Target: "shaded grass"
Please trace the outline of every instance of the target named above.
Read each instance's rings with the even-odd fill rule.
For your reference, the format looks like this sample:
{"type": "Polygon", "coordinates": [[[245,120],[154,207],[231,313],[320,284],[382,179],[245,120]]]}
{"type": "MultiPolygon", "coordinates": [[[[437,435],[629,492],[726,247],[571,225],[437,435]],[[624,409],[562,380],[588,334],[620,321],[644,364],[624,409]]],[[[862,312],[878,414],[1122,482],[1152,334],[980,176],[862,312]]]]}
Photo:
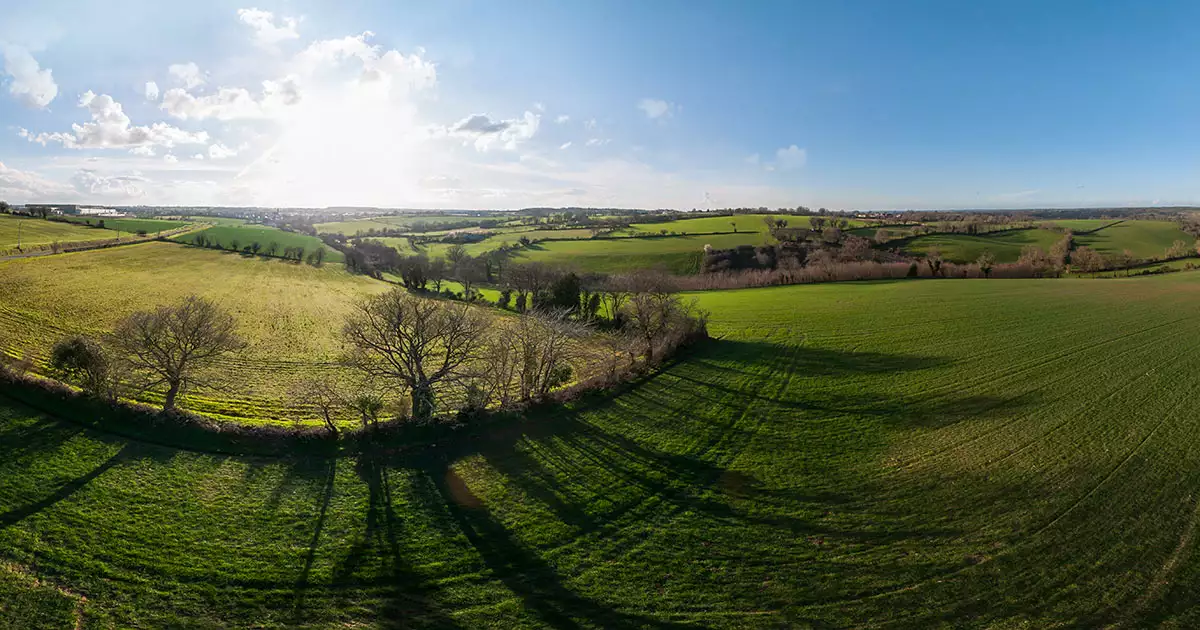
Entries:
{"type": "Polygon", "coordinates": [[[130,444],[7,406],[0,416],[0,556],[87,597],[86,622],[95,626],[326,627],[848,627],[1192,625],[1200,573],[1193,550],[1200,457],[1196,435],[1200,338],[1189,314],[1200,304],[1200,281],[1194,273],[1132,280],[972,280],[814,285],[698,294],[717,339],[614,397],[459,438],[421,452],[383,450],[352,459],[317,460],[226,457],[130,444]]]}
{"type": "Polygon", "coordinates": [[[991,252],[999,263],[1009,263],[1017,261],[1024,246],[1035,246],[1047,250],[1064,236],[1049,230],[1034,228],[1030,229],[1008,230],[989,235],[945,234],[932,234],[911,238],[901,242],[887,243],[886,247],[900,247],[908,254],[923,256],[936,247],[946,261],[961,263],[975,262],[985,251],[991,252]]]}

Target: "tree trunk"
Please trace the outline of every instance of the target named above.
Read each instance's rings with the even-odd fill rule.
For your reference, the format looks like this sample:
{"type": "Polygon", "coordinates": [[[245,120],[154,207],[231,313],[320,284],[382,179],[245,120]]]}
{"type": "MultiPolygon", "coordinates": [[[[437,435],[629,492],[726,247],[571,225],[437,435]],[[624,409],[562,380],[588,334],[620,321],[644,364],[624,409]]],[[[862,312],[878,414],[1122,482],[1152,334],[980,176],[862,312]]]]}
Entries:
{"type": "Polygon", "coordinates": [[[435,409],[435,402],[431,384],[423,383],[413,387],[412,394],[412,406],[414,418],[421,419],[428,419],[432,417],[435,409]]]}
{"type": "Polygon", "coordinates": [[[172,381],[167,392],[164,400],[163,409],[165,411],[173,410],[175,406],[175,401],[180,389],[180,383],[177,381],[172,381]]]}

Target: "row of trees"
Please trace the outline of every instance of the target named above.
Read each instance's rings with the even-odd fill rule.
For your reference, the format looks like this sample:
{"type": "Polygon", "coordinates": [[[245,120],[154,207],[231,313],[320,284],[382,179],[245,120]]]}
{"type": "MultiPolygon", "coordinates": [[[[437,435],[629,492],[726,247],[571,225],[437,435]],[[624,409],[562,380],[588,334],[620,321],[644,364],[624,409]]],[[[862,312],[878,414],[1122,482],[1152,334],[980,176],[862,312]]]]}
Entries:
{"type": "MultiPolygon", "coordinates": [[[[399,288],[358,302],[342,329],[345,352],[341,363],[359,377],[350,384],[327,376],[308,379],[293,395],[298,402],[317,411],[334,434],[340,418],[351,412],[366,424],[377,422],[388,401],[405,401],[393,414],[428,420],[455,402],[461,411],[476,412],[491,407],[508,407],[544,399],[577,377],[576,364],[585,359],[589,365],[607,367],[586,375],[590,384],[607,383],[660,360],[680,344],[706,334],[705,316],[666,287],[646,285],[639,292],[621,291],[608,297],[613,308],[627,323],[623,330],[597,335],[591,325],[568,310],[539,306],[516,318],[496,319],[480,308],[466,304],[427,299],[399,288]]],[[[110,334],[98,339],[76,335],[63,339],[52,348],[50,365],[60,377],[75,383],[94,396],[114,400],[127,392],[163,391],[163,410],[175,409],[182,392],[211,385],[223,358],[247,347],[232,315],[211,301],[191,295],[179,303],[132,314],[118,321],[110,334]]]]}
{"type": "Polygon", "coordinates": [[[323,246],[310,250],[302,246],[291,246],[281,247],[276,241],[271,241],[264,244],[258,241],[254,241],[244,244],[237,238],[231,239],[227,246],[201,232],[193,238],[192,243],[199,247],[237,252],[247,255],[260,255],[270,257],[275,257],[307,263],[314,266],[321,266],[327,255],[326,250],[323,246]]]}

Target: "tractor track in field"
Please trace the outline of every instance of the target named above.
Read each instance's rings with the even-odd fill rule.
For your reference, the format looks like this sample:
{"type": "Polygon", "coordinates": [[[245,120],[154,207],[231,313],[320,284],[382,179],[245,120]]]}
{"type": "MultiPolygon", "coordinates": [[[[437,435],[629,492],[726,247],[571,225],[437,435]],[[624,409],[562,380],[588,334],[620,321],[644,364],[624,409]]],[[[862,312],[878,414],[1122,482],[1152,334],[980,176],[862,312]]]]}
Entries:
{"type": "MultiPolygon", "coordinates": [[[[922,464],[934,461],[1006,429],[1017,423],[1035,416],[1040,412],[1034,411],[1016,417],[955,443],[949,444],[942,448],[917,455],[901,463],[893,464],[895,470],[904,471],[910,470],[922,464]]],[[[1035,393],[1055,386],[1065,381],[1069,381],[1075,378],[1075,374],[1065,373],[1060,376],[1028,391],[1025,393],[1035,393]]],[[[1086,367],[1110,362],[1115,358],[1119,358],[1138,351],[1144,351],[1145,347],[1135,346],[1112,357],[1104,357],[1090,363],[1086,367]]],[[[1112,397],[1117,393],[1126,389],[1147,374],[1143,374],[1112,391],[1101,400],[1083,405],[1082,408],[1086,409],[1112,397]]],[[[1041,437],[1051,434],[1060,427],[1070,423],[1069,419],[1061,422],[1041,437]]],[[[1173,336],[1180,335],[1187,331],[1182,329],[1173,336]]],[[[1026,446],[1032,444],[1039,440],[1031,440],[1026,446]]],[[[1174,356],[1183,356],[1182,352],[1174,356]]]]}

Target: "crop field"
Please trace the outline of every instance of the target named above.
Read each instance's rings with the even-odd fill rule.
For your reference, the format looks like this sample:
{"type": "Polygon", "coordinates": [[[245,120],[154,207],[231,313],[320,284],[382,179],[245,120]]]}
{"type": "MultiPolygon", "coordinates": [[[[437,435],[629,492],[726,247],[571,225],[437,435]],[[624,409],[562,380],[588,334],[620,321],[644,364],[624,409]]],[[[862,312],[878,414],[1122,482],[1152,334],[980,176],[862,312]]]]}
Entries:
{"type": "Polygon", "coordinates": [[[106,218],[75,216],[66,216],[65,219],[73,223],[93,226],[97,226],[103,223],[105,229],[118,230],[127,233],[132,233],[143,231],[149,234],[186,227],[187,222],[157,219],[115,218],[106,218]]]}
{"type": "Polygon", "coordinates": [[[243,225],[248,222],[244,219],[231,217],[215,216],[198,215],[186,218],[190,221],[201,223],[206,223],[223,226],[234,226],[243,225]]]}
{"type": "Polygon", "coordinates": [[[0,406],[0,595],[0,625],[35,613],[52,623],[90,627],[606,627],[1196,627],[1200,619],[1200,556],[1195,552],[1200,480],[1200,333],[1191,314],[1200,309],[1200,273],[1179,273],[1161,277],[1105,280],[922,281],[832,284],[699,294],[716,338],[618,395],[490,431],[475,439],[408,452],[322,461],[248,458],[150,446],[90,432],[15,405],[0,406]]]}
{"type": "Polygon", "coordinates": [[[1126,220],[1093,233],[1075,236],[1076,245],[1085,245],[1107,254],[1119,253],[1127,249],[1140,258],[1162,256],[1175,240],[1182,240],[1191,247],[1197,239],[1182,231],[1177,223],[1168,221],[1126,220]]]}
{"type": "Polygon", "coordinates": [[[304,247],[307,253],[322,247],[326,250],[326,261],[337,263],[345,259],[342,253],[325,245],[319,238],[305,234],[284,231],[277,228],[263,225],[244,224],[242,225],[219,225],[200,231],[177,236],[173,240],[188,243],[195,243],[198,236],[202,234],[211,242],[215,241],[228,250],[235,239],[241,248],[257,241],[264,249],[272,242],[276,243],[279,249],[277,255],[282,255],[284,247],[304,247]]]}
{"type": "Polygon", "coordinates": [[[20,217],[0,213],[0,253],[16,249],[18,242],[18,230],[20,242],[24,248],[40,245],[48,245],[55,242],[65,243],[104,240],[116,238],[116,232],[112,230],[91,228],[79,225],[26,217],[20,217]]]}
{"type": "Polygon", "coordinates": [[[766,232],[743,232],[736,234],[689,236],[671,236],[644,238],[622,238],[568,241],[551,241],[539,243],[520,250],[516,259],[542,262],[569,267],[588,272],[617,273],[646,268],[660,268],[674,274],[690,274],[699,271],[704,245],[709,244],[718,249],[732,248],[741,245],[763,245],[771,241],[766,232]]]}
{"type": "Polygon", "coordinates": [[[157,242],[113,249],[0,262],[0,352],[43,360],[53,343],[66,334],[77,332],[99,333],[110,329],[115,320],[135,310],[153,308],[193,293],[213,299],[230,309],[239,320],[239,330],[251,347],[219,366],[229,384],[226,390],[200,392],[184,401],[185,407],[220,416],[265,421],[285,421],[289,414],[283,398],[293,383],[313,370],[329,369],[339,350],[337,334],[354,300],[371,293],[388,289],[388,285],[362,276],[348,275],[338,264],[317,268],[304,264],[157,242]]]}
{"type": "Polygon", "coordinates": [[[1043,221],[1039,220],[1034,220],[1035,225],[1050,224],[1064,228],[1068,228],[1078,233],[1094,231],[1121,222],[1119,219],[1060,219],[1043,221]]]}
{"type": "Polygon", "coordinates": [[[932,234],[913,238],[903,242],[902,249],[909,254],[925,255],[929,250],[936,248],[940,251],[943,258],[952,262],[975,262],[984,251],[990,251],[999,263],[1016,262],[1023,247],[1030,245],[1047,250],[1064,236],[1051,230],[1029,229],[1004,231],[989,235],[945,234],[932,234]]]}
{"type": "MultiPolygon", "coordinates": [[[[481,241],[463,244],[466,251],[470,256],[478,256],[497,249],[503,245],[516,243],[524,236],[531,240],[548,239],[590,239],[593,231],[586,229],[563,229],[561,230],[537,230],[507,231],[499,232],[481,241]]],[[[442,257],[454,244],[433,242],[423,244],[422,248],[430,258],[442,257]]]]}

